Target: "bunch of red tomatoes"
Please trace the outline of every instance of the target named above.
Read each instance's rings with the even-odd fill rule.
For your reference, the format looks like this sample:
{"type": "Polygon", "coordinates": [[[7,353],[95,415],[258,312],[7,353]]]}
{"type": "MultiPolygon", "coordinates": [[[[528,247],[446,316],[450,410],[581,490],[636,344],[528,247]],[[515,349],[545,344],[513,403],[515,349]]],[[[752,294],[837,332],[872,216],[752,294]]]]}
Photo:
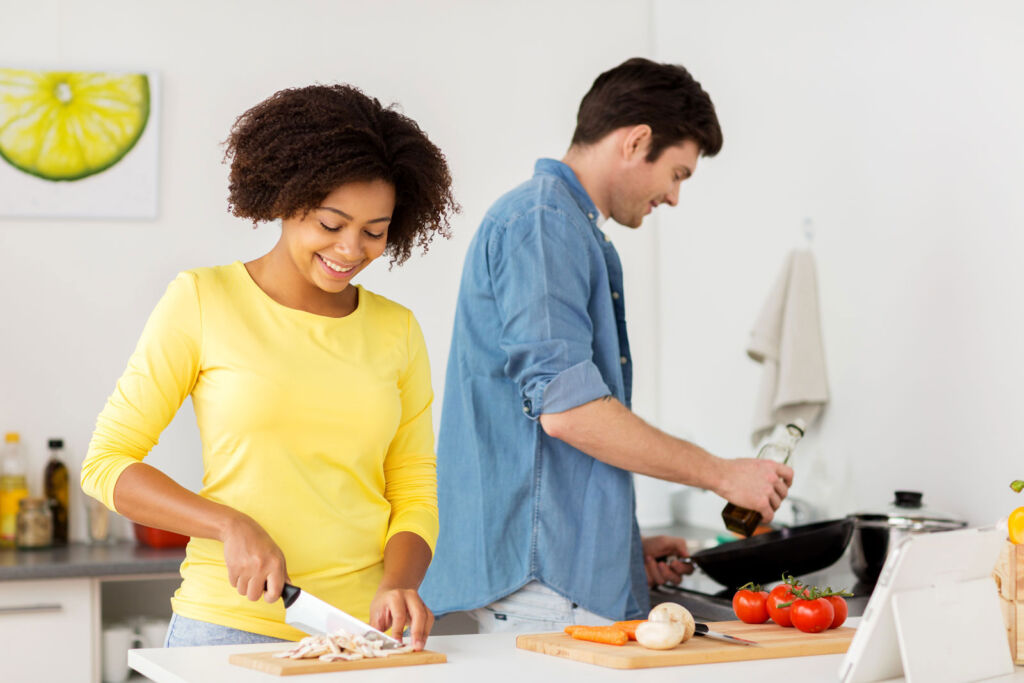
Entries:
{"type": "Polygon", "coordinates": [[[765,623],[769,618],[782,627],[794,627],[803,632],[814,633],[836,628],[844,623],[848,615],[848,607],[844,598],[853,595],[845,591],[834,591],[830,588],[822,589],[815,586],[805,586],[793,577],[784,575],[782,584],[777,585],[769,592],[763,590],[761,586],[749,583],[740,588],[733,597],[732,603],[735,614],[741,621],[751,624],[765,623]]]}

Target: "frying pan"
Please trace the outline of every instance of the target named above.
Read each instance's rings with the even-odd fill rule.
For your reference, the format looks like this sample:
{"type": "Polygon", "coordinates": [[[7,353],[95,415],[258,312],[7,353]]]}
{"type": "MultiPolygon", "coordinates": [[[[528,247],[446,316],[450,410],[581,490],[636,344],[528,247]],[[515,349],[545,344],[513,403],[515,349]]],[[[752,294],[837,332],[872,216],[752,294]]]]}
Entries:
{"type": "Polygon", "coordinates": [[[737,588],[749,582],[763,584],[780,581],[783,573],[799,576],[822,569],[836,562],[842,555],[850,541],[854,528],[853,519],[843,518],[781,529],[699,551],[684,559],[698,566],[715,581],[729,588],[737,588]]]}

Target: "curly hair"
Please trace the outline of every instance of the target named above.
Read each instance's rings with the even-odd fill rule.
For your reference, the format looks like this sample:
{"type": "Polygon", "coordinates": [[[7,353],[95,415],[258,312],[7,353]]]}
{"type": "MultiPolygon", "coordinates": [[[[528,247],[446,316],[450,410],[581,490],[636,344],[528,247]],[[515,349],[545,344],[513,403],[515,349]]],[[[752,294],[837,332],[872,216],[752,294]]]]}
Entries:
{"type": "Polygon", "coordinates": [[[302,214],[319,206],[325,197],[344,183],[383,180],[395,186],[395,206],[388,232],[386,252],[394,265],[407,261],[414,245],[426,252],[435,234],[450,237],[449,216],[461,211],[452,194],[452,179],[445,157],[414,121],[347,84],[311,86],[280,91],[245,112],[235,122],[225,143],[225,162],[230,161],[229,190],[229,211],[237,217],[250,219],[255,223],[302,214]]]}
{"type": "Polygon", "coordinates": [[[646,161],[654,162],[665,148],[690,139],[697,143],[703,156],[710,157],[718,153],[723,145],[722,133],[711,98],[685,68],[679,65],[658,63],[642,58],[632,58],[598,76],[581,102],[577,117],[577,124],[571,144],[584,145],[596,142],[618,128],[643,124],[651,126],[653,135],[646,161]]]}

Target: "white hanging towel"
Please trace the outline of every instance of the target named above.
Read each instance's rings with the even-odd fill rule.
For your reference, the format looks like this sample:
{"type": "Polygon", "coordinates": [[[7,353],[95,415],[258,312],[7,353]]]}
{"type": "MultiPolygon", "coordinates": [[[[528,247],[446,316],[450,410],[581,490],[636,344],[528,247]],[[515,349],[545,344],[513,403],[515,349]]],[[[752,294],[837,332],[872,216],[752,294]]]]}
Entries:
{"type": "Polygon", "coordinates": [[[762,379],[755,406],[751,441],[755,445],[778,424],[802,418],[808,426],[817,418],[829,399],[827,377],[821,331],[815,263],[812,252],[806,249],[798,249],[790,252],[754,326],[747,352],[750,357],[763,365],[762,379]]]}

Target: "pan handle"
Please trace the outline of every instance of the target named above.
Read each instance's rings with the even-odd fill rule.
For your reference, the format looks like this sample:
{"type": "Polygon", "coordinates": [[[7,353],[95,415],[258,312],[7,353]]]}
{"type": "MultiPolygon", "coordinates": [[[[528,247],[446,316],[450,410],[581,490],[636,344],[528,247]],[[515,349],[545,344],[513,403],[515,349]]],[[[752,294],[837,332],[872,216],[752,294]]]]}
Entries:
{"type": "Polygon", "coordinates": [[[674,555],[666,555],[655,558],[655,562],[662,562],[669,563],[676,561],[691,565],[696,565],[691,557],[681,557],[674,555]]]}

